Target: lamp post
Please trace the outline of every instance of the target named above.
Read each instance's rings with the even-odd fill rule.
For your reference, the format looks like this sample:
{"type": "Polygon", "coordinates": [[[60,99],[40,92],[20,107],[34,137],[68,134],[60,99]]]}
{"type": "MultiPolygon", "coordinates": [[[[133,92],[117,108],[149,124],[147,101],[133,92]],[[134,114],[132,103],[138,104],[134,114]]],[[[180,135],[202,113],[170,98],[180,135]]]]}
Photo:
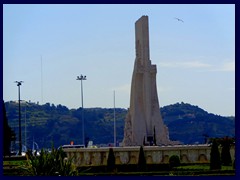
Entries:
{"type": "Polygon", "coordinates": [[[26,108],[28,104],[26,101],[22,101],[22,104],[26,105],[24,106],[25,108],[25,113],[24,111],[25,117],[25,136],[24,134],[25,139],[25,143],[24,144],[26,147],[27,149],[27,127],[26,118],[27,120],[26,115],[27,117],[26,112],[26,108]]]}
{"type": "Polygon", "coordinates": [[[21,115],[20,100],[21,102],[20,97],[20,86],[22,85],[23,81],[15,81],[16,84],[17,82],[18,89],[19,103],[19,154],[17,155],[22,155],[22,147],[21,132],[21,115]]]}
{"type": "Polygon", "coordinates": [[[86,80],[86,76],[80,75],[82,76],[77,76],[77,79],[75,80],[81,80],[81,95],[82,109],[82,142],[85,147],[85,138],[84,135],[85,137],[84,128],[84,119],[83,104],[83,86],[82,81],[85,80],[86,80]]]}
{"type": "Polygon", "coordinates": [[[114,92],[114,147],[116,147],[116,124],[115,111],[115,90],[114,92]]]}

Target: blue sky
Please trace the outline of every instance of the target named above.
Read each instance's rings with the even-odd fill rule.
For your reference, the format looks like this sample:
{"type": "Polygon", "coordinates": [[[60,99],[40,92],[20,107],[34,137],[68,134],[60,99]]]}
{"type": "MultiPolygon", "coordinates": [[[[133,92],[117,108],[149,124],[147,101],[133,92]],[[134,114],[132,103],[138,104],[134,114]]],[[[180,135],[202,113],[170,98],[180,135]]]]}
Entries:
{"type": "Polygon", "coordinates": [[[113,93],[115,89],[116,99],[116,107],[128,108],[130,103],[130,90],[135,54],[135,22],[143,15],[149,15],[150,51],[150,58],[153,64],[157,64],[157,82],[159,103],[161,107],[178,102],[183,102],[196,105],[211,113],[227,116],[235,114],[235,5],[209,5],[188,5],[184,4],[174,5],[161,4],[147,5],[105,5],[86,5],[81,4],[75,5],[43,5],[30,5],[24,4],[16,5],[4,4],[3,10],[3,101],[18,100],[18,90],[14,81],[25,81],[21,87],[21,99],[42,104],[49,103],[65,105],[69,108],[77,108],[81,106],[81,100],[80,81],[75,80],[80,74],[87,75],[87,80],[83,81],[84,99],[84,107],[113,107],[113,93]],[[184,22],[177,21],[174,17],[181,18],[184,22]]]}

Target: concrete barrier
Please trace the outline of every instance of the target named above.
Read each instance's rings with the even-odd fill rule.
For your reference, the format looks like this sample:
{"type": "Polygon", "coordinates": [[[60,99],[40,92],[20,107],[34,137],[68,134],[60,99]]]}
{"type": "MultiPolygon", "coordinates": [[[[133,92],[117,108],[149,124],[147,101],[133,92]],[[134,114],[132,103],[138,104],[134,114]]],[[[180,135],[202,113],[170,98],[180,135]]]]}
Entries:
{"type": "MultiPolygon", "coordinates": [[[[169,158],[173,155],[179,156],[181,163],[210,163],[210,157],[211,147],[208,145],[202,144],[204,145],[185,145],[163,146],[147,146],[143,147],[147,164],[164,164],[169,163],[169,158]]],[[[99,148],[78,148],[80,149],[74,148],[64,149],[64,150],[69,158],[73,158],[73,161],[76,166],[92,166],[107,165],[107,160],[110,147],[103,147],[99,148]]],[[[119,165],[124,164],[138,164],[138,158],[139,154],[140,146],[130,146],[128,147],[112,147],[114,152],[115,158],[115,164],[119,165]]],[[[236,159],[235,158],[235,147],[232,147],[230,151],[232,160],[236,159]]],[[[218,150],[221,152],[221,149],[218,150]]]]}

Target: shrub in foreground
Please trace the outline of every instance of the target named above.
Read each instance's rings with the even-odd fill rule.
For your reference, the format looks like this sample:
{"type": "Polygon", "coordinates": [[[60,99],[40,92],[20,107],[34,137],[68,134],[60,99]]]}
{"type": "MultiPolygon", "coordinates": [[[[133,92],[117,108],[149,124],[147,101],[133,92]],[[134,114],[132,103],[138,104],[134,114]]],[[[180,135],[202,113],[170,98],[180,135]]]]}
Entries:
{"type": "Polygon", "coordinates": [[[109,150],[107,162],[107,167],[108,171],[113,171],[115,168],[115,158],[113,150],[113,148],[109,148],[109,150]]]}
{"type": "Polygon", "coordinates": [[[72,159],[68,159],[66,153],[61,149],[63,148],[57,149],[52,148],[52,152],[46,152],[48,151],[41,150],[40,154],[38,157],[35,153],[34,156],[29,150],[27,153],[27,167],[24,168],[32,175],[39,176],[72,176],[77,175],[77,171],[73,164],[72,163],[72,159]]]}
{"type": "Polygon", "coordinates": [[[169,164],[170,168],[176,167],[180,166],[180,158],[176,155],[172,155],[169,159],[169,164]]]}
{"type": "Polygon", "coordinates": [[[218,146],[219,146],[216,140],[214,138],[212,145],[210,155],[210,170],[217,170],[221,169],[221,160],[219,151],[218,146]]]}
{"type": "Polygon", "coordinates": [[[146,169],[146,161],[143,149],[142,145],[140,148],[140,149],[138,161],[138,170],[141,171],[145,171],[146,169]]]}
{"type": "Polygon", "coordinates": [[[231,140],[227,137],[226,137],[222,140],[221,144],[222,148],[221,155],[221,159],[222,165],[227,166],[228,166],[232,165],[232,161],[230,151],[231,144],[231,140]]]}

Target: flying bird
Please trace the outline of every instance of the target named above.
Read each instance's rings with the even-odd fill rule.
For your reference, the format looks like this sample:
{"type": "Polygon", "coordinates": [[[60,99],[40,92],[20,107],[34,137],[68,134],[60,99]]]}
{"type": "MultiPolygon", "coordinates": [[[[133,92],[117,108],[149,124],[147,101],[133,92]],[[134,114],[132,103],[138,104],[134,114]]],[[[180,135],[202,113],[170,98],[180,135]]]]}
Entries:
{"type": "Polygon", "coordinates": [[[184,22],[183,20],[175,17],[175,19],[179,21],[184,22]]]}

